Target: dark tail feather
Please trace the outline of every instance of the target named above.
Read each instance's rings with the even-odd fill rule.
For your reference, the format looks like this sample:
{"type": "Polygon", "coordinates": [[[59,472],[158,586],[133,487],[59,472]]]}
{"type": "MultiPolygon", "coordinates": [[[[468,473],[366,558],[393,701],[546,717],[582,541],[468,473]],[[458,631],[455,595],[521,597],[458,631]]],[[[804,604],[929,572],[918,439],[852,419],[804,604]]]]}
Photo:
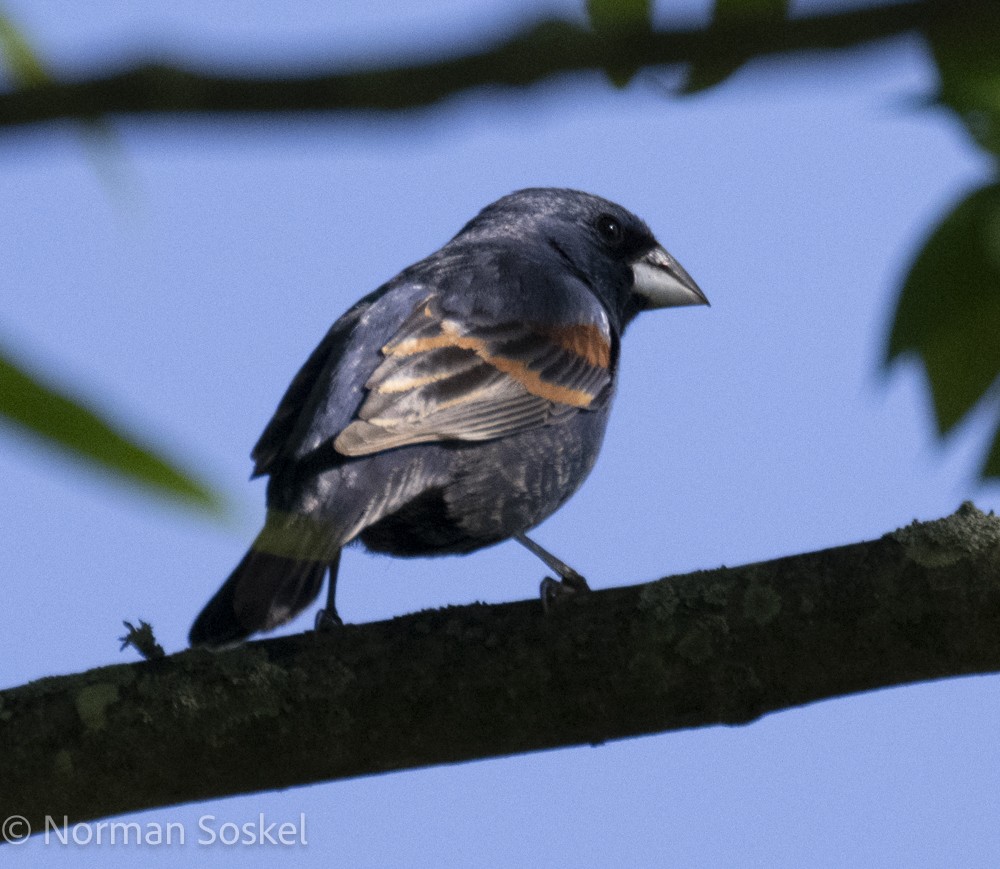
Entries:
{"type": "Polygon", "coordinates": [[[270,630],[289,620],[314,600],[321,589],[328,564],[324,561],[301,560],[264,552],[251,548],[226,581],[197,617],[190,631],[189,640],[192,646],[219,647],[239,642],[256,632],[270,630]]]}

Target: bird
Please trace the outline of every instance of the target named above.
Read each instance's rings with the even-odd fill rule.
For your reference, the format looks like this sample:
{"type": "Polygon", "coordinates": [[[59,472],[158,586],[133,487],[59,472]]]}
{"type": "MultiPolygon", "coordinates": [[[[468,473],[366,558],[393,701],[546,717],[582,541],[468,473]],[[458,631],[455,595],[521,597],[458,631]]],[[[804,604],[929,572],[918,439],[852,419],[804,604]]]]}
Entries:
{"type": "Polygon", "coordinates": [[[352,542],[395,556],[465,554],[512,538],[528,548],[561,578],[542,580],[542,603],[589,588],[583,577],[526,535],[576,492],[597,459],[616,386],[621,337],[633,318],[649,309],[709,304],[704,293],[641,219],[619,205],[593,194],[560,188],[526,188],[487,205],[438,251],[409,267],[352,306],[333,325],[293,379],[252,452],[253,477],[268,476],[266,522],[247,553],[195,620],[189,635],[191,645],[223,649],[288,622],[316,599],[329,573],[327,602],[315,620],[317,629],[341,625],[334,598],[341,550],[352,542]]]}

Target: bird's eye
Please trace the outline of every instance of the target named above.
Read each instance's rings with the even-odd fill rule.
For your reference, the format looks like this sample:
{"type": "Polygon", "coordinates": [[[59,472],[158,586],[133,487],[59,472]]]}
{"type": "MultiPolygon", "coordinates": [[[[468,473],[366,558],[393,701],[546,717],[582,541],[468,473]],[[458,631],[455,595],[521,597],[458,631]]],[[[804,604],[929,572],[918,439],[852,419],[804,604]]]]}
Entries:
{"type": "Polygon", "coordinates": [[[596,225],[597,230],[605,241],[612,245],[617,245],[622,241],[623,235],[623,231],[621,223],[615,218],[607,214],[602,214],[597,218],[596,225]]]}

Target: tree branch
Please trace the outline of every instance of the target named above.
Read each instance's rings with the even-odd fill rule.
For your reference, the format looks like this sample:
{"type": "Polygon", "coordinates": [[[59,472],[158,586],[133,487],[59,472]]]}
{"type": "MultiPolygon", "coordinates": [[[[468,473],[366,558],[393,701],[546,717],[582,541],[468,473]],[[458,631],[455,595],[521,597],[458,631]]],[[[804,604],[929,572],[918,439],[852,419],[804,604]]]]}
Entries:
{"type": "Polygon", "coordinates": [[[685,62],[720,63],[813,50],[846,49],[896,35],[925,30],[947,4],[914,1],[797,18],[785,21],[726,20],[708,29],[661,32],[610,31],[598,34],[585,27],[554,19],[525,28],[487,49],[457,47],[450,57],[377,69],[334,70],[306,76],[220,76],[167,63],[145,62],[113,74],[74,82],[51,82],[0,94],[0,128],[68,118],[89,119],[109,114],[140,115],[171,113],[272,113],[276,112],[398,110],[428,106],[470,89],[487,86],[525,88],[562,73],[676,64],[685,62]]]}
{"type": "Polygon", "coordinates": [[[331,635],[307,634],[258,642],[219,655],[200,651],[43,680],[0,693],[0,809],[25,816],[37,831],[47,815],[74,822],[153,807],[401,769],[588,743],[696,726],[747,723],[766,713],[857,691],[1000,669],[1000,519],[966,504],[949,518],[910,526],[873,541],[741,567],[703,571],[641,585],[608,589],[567,601],[546,617],[537,601],[457,607],[342,629],[331,635]]]}

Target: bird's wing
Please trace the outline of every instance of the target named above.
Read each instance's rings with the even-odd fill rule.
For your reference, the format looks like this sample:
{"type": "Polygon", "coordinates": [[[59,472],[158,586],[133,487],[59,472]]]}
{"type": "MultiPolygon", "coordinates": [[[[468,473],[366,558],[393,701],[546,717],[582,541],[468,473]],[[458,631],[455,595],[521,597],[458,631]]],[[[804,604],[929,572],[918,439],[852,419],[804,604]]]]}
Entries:
{"type": "Polygon", "coordinates": [[[253,477],[272,472],[284,450],[314,387],[329,365],[331,357],[339,357],[342,353],[344,341],[348,333],[348,328],[335,328],[330,330],[292,380],[273,415],[252,451],[251,456],[254,461],[253,477]]]}
{"type": "Polygon", "coordinates": [[[610,327],[602,309],[591,322],[559,326],[514,321],[496,324],[479,323],[469,316],[450,316],[442,312],[434,294],[419,303],[394,336],[381,349],[381,361],[365,383],[366,395],[354,418],[334,439],[334,449],[344,456],[362,456],[410,444],[446,440],[483,441],[547,424],[583,410],[601,408],[610,394],[613,375],[613,347],[610,327]]]}
{"type": "Polygon", "coordinates": [[[416,302],[427,297],[428,288],[417,283],[404,283],[400,285],[384,285],[358,302],[336,321],[292,381],[251,453],[255,465],[253,475],[272,474],[287,460],[299,460],[345,427],[353,418],[365,394],[364,383],[380,360],[379,350],[409,316],[416,302]]]}

